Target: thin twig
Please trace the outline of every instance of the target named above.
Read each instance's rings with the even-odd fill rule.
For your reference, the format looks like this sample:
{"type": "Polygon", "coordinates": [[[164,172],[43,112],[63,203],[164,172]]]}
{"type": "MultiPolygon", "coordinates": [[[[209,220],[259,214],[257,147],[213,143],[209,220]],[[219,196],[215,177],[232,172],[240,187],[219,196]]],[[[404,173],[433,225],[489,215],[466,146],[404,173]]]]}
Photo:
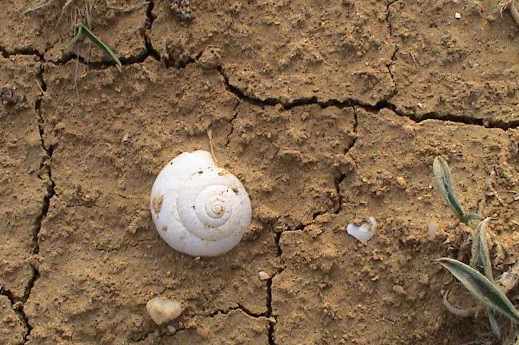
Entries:
{"type": "Polygon", "coordinates": [[[212,129],[208,129],[207,132],[210,148],[211,154],[214,161],[216,165],[218,165],[217,160],[215,153],[212,134],[212,129]]]}

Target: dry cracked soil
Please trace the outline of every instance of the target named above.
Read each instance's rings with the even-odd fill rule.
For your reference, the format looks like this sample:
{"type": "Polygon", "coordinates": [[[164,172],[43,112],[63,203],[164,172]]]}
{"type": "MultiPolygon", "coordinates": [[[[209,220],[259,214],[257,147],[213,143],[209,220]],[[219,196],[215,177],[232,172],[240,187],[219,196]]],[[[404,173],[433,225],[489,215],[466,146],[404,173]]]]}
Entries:
{"type": "MultiPolygon", "coordinates": [[[[484,315],[464,319],[449,314],[442,304],[442,293],[456,284],[433,260],[445,256],[468,259],[463,244],[469,232],[455,220],[432,185],[432,161],[438,154],[448,158],[463,205],[491,217],[492,255],[497,273],[505,271],[519,258],[519,197],[519,29],[508,12],[490,16],[490,7],[467,0],[252,0],[248,1],[124,0],[3,0],[0,23],[0,345],[188,344],[315,345],[463,344],[489,333],[484,315]],[[218,162],[241,179],[251,196],[254,220],[242,242],[226,256],[197,259],[182,255],[168,247],[155,231],[148,208],[150,188],[162,165],[181,152],[209,148],[207,131],[211,130],[218,162]],[[178,299],[187,307],[172,329],[156,326],[145,312],[145,302],[157,295],[178,299]],[[88,16],[90,28],[122,58],[121,73],[110,60],[86,41],[71,49],[73,21],[88,16]],[[345,233],[345,225],[374,216],[378,223],[376,236],[364,245],[345,233]],[[260,270],[270,274],[268,281],[257,278],[260,270]],[[428,231],[432,223],[439,226],[435,235],[428,231]]],[[[471,303],[470,297],[461,295],[460,302],[471,303]]]]}

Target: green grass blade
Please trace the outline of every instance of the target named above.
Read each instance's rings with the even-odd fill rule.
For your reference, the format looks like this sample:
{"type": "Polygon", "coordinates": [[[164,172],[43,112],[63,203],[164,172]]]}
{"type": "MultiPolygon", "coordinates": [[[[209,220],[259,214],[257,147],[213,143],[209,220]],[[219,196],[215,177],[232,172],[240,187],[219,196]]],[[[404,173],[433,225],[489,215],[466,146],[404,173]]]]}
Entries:
{"type": "Polygon", "coordinates": [[[481,217],[476,213],[466,213],[464,219],[465,220],[462,220],[463,223],[473,228],[475,228],[480,221],[481,221],[481,217]]]}
{"type": "Polygon", "coordinates": [[[489,280],[483,275],[473,268],[457,260],[448,258],[442,258],[437,261],[459,280],[468,291],[480,302],[497,312],[502,314],[511,320],[517,323],[519,322],[519,313],[504,293],[500,291],[494,283],[489,280]]]}
{"type": "Polygon", "coordinates": [[[473,234],[472,241],[471,266],[475,268],[480,272],[485,274],[485,275],[490,281],[494,280],[491,261],[489,251],[488,244],[486,228],[491,218],[487,218],[480,222],[477,227],[473,234]]]}
{"type": "Polygon", "coordinates": [[[76,29],[75,34],[72,40],[71,41],[70,46],[72,47],[83,37],[84,33],[83,28],[82,26],[78,26],[76,29]]]}
{"type": "Polygon", "coordinates": [[[118,57],[112,49],[95,35],[87,26],[82,23],[78,25],[78,35],[81,30],[83,35],[89,38],[97,47],[105,52],[114,62],[117,68],[121,73],[122,69],[122,64],[118,57]]]}
{"type": "Polygon", "coordinates": [[[466,223],[466,217],[465,212],[462,207],[456,196],[456,194],[453,186],[453,182],[448,164],[442,157],[435,157],[433,164],[433,173],[435,177],[436,183],[439,190],[444,199],[451,208],[455,214],[462,222],[466,223]]]}
{"type": "MultiPolygon", "coordinates": [[[[472,241],[471,266],[484,274],[489,281],[493,282],[494,280],[488,245],[487,234],[486,228],[491,218],[486,218],[485,220],[481,221],[473,232],[472,241]]],[[[501,330],[496,313],[493,309],[487,307],[487,314],[491,330],[497,338],[501,338],[501,330]]]]}
{"type": "Polygon", "coordinates": [[[481,241],[480,240],[480,233],[477,229],[473,231],[471,240],[472,242],[471,251],[470,266],[476,269],[481,272],[482,272],[480,265],[479,267],[480,262],[479,258],[481,241]]]}
{"type": "Polygon", "coordinates": [[[478,266],[482,267],[482,270],[485,275],[490,281],[494,280],[492,269],[492,265],[488,246],[487,233],[486,229],[487,225],[491,218],[487,218],[481,222],[478,226],[477,230],[479,233],[479,239],[480,243],[479,248],[479,255],[478,266]]]}

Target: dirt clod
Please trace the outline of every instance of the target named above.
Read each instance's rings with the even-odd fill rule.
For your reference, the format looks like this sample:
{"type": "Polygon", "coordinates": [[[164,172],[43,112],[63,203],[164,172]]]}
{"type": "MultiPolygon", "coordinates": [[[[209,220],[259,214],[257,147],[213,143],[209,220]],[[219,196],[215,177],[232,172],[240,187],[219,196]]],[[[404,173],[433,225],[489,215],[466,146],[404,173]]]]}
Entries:
{"type": "Polygon", "coordinates": [[[193,16],[191,8],[191,1],[189,0],[170,0],[170,8],[173,12],[175,15],[180,21],[189,22],[193,20],[193,16]]]}
{"type": "Polygon", "coordinates": [[[23,101],[23,96],[17,94],[17,92],[15,88],[7,86],[5,86],[0,88],[0,101],[3,105],[8,106],[13,106],[22,101],[23,101]]]}

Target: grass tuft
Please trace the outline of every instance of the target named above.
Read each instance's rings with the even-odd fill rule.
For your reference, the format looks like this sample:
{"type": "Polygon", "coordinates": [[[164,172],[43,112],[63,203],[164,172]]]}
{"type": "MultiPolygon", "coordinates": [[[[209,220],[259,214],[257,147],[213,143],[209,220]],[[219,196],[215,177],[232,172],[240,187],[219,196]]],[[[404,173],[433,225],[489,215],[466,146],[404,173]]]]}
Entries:
{"type": "Polygon", "coordinates": [[[95,45],[109,56],[115,64],[120,73],[122,70],[122,64],[118,57],[112,49],[105,43],[100,39],[83,23],[79,23],[76,29],[76,32],[71,42],[71,45],[74,45],[83,38],[85,37],[92,41],[95,45]]]}
{"type": "MultiPolygon", "coordinates": [[[[66,13],[70,14],[73,33],[73,37],[70,43],[71,49],[75,49],[77,44],[85,38],[89,40],[96,47],[107,55],[115,65],[120,73],[122,70],[122,64],[118,56],[111,47],[100,39],[92,30],[92,20],[94,17],[95,8],[100,4],[97,0],[63,0],[61,8],[61,13],[57,22],[58,24],[66,13]]],[[[56,3],[58,0],[43,0],[25,10],[24,14],[29,15],[42,10],[56,3]]],[[[148,3],[144,2],[137,6],[127,9],[118,9],[106,4],[106,8],[119,11],[132,11],[142,7],[148,3]]]]}

